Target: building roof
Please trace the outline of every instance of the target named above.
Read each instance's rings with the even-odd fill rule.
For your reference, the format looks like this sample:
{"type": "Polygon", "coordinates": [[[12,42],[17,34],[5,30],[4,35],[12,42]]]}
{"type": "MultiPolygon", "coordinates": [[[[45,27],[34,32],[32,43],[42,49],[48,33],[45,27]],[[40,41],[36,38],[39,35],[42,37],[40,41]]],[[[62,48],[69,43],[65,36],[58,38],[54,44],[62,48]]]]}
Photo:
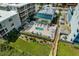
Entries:
{"type": "Polygon", "coordinates": [[[0,22],[1,22],[12,16],[18,14],[14,11],[8,11],[0,10],[0,22]]]}
{"type": "Polygon", "coordinates": [[[39,18],[50,19],[50,20],[53,19],[55,12],[54,8],[50,7],[49,7],[46,5],[45,5],[43,10],[41,10],[34,16],[37,18],[39,18]]]}
{"type": "Polygon", "coordinates": [[[11,6],[17,7],[21,7],[27,4],[28,3],[0,3],[0,6],[4,7],[11,6]]]}
{"type": "Polygon", "coordinates": [[[5,4],[1,3],[0,2],[0,6],[5,7],[7,7],[7,4],[3,3],[5,4]]]}
{"type": "Polygon", "coordinates": [[[39,11],[38,13],[42,13],[52,15],[54,14],[55,10],[53,7],[48,7],[46,4],[43,8],[45,9],[39,11]]]}

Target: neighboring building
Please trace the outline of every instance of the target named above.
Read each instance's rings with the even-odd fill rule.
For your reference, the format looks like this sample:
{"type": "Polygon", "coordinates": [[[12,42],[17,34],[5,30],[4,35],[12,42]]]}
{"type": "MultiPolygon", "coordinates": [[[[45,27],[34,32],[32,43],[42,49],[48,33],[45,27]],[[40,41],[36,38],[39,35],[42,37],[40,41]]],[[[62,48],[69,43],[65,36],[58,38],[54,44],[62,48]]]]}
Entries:
{"type": "MultiPolygon", "coordinates": [[[[60,11],[65,10],[69,9],[67,7],[66,9],[63,5],[65,4],[62,3],[37,3],[35,4],[36,10],[35,8],[36,12],[37,12],[42,9],[43,9],[43,6],[47,5],[51,7],[53,7],[58,10],[62,10],[60,11]],[[63,8],[64,8],[64,9],[63,10],[63,8]]],[[[67,5],[65,5],[65,6],[66,6],[67,5]]]]}
{"type": "Polygon", "coordinates": [[[52,18],[56,17],[55,10],[54,8],[50,7],[47,5],[46,4],[43,8],[43,9],[36,13],[36,15],[34,16],[37,20],[35,24],[33,25],[29,31],[29,32],[36,33],[34,34],[45,36],[53,40],[55,38],[55,34],[57,27],[57,25],[52,23],[50,23],[54,20],[57,20],[52,18]]]}
{"type": "Polygon", "coordinates": [[[50,23],[53,19],[55,16],[55,9],[52,7],[47,6],[49,5],[45,5],[43,8],[43,9],[36,13],[35,18],[36,18],[48,21],[50,23]]]}
{"type": "Polygon", "coordinates": [[[10,10],[17,11],[17,14],[18,12],[22,25],[24,22],[25,21],[30,17],[28,16],[30,16],[34,14],[35,14],[35,4],[33,3],[26,4],[24,3],[0,3],[0,9],[10,11],[10,10]]]}
{"type": "Polygon", "coordinates": [[[71,7],[76,7],[77,3],[66,3],[67,8],[68,7],[73,6],[71,7]]]}
{"type": "Polygon", "coordinates": [[[57,3],[36,3],[35,5],[37,13],[40,9],[41,9],[46,5],[50,6],[51,7],[56,7],[57,5],[57,3]]]}
{"type": "Polygon", "coordinates": [[[74,13],[74,8],[70,7],[67,12],[67,21],[69,24],[74,13]]]}
{"type": "Polygon", "coordinates": [[[69,8],[70,6],[75,7],[76,7],[77,3],[36,3],[37,10],[38,9],[40,9],[40,7],[44,7],[42,6],[47,5],[52,7],[56,7],[69,8]]]}
{"type": "Polygon", "coordinates": [[[15,28],[17,31],[18,29],[21,25],[20,19],[19,18],[19,14],[18,16],[17,12],[13,11],[6,11],[0,10],[0,37],[2,37],[8,33],[15,28]]]}
{"type": "Polygon", "coordinates": [[[78,4],[75,9],[74,12],[74,13],[70,21],[71,29],[71,33],[68,35],[67,40],[67,41],[71,42],[75,42],[74,41],[79,43],[79,4],[78,4]]]}

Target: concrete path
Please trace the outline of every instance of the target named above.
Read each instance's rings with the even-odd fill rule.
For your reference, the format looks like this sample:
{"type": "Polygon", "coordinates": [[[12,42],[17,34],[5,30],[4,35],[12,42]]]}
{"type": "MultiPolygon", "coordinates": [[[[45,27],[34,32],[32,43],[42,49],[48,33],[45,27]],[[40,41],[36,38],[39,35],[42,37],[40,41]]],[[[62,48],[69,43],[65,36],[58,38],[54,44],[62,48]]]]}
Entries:
{"type": "Polygon", "coordinates": [[[58,43],[60,35],[59,32],[58,27],[55,35],[55,39],[53,43],[52,42],[52,46],[49,56],[56,56],[58,43]]]}

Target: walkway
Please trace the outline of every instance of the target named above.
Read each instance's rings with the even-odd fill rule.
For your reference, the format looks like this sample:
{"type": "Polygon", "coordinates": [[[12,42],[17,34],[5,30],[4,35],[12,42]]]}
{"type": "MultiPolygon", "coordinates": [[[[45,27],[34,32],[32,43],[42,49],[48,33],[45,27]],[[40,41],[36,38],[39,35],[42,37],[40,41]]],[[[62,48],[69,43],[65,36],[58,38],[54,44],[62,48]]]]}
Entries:
{"type": "Polygon", "coordinates": [[[53,43],[52,42],[52,46],[49,56],[56,56],[58,43],[60,35],[59,32],[59,27],[58,27],[55,35],[55,39],[53,43]]]}
{"type": "Polygon", "coordinates": [[[55,47],[53,53],[54,56],[56,56],[58,44],[59,38],[60,37],[59,30],[57,30],[56,37],[54,42],[55,46],[53,47],[55,47]]]}
{"type": "MultiPolygon", "coordinates": [[[[52,46],[49,56],[56,56],[57,54],[57,49],[58,43],[60,36],[59,30],[60,28],[58,27],[62,25],[59,25],[59,23],[58,21],[58,26],[57,29],[56,33],[55,37],[56,35],[54,42],[53,41],[52,46]]],[[[69,25],[67,23],[67,18],[65,13],[64,14],[65,22],[65,26],[68,30],[70,32],[71,31],[69,25]]],[[[65,11],[63,8],[64,13],[65,11]]]]}

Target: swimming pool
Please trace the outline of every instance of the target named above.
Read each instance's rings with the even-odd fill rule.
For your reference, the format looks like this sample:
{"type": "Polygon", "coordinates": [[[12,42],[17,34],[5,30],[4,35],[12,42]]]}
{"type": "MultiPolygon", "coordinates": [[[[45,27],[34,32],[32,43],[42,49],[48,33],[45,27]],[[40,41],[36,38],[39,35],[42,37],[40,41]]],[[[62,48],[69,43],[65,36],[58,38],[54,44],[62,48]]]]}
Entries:
{"type": "Polygon", "coordinates": [[[35,27],[36,30],[45,30],[43,28],[39,27],[35,27]]]}
{"type": "Polygon", "coordinates": [[[34,16],[37,18],[42,18],[50,20],[52,20],[52,15],[50,15],[42,13],[38,13],[34,16]]]}

